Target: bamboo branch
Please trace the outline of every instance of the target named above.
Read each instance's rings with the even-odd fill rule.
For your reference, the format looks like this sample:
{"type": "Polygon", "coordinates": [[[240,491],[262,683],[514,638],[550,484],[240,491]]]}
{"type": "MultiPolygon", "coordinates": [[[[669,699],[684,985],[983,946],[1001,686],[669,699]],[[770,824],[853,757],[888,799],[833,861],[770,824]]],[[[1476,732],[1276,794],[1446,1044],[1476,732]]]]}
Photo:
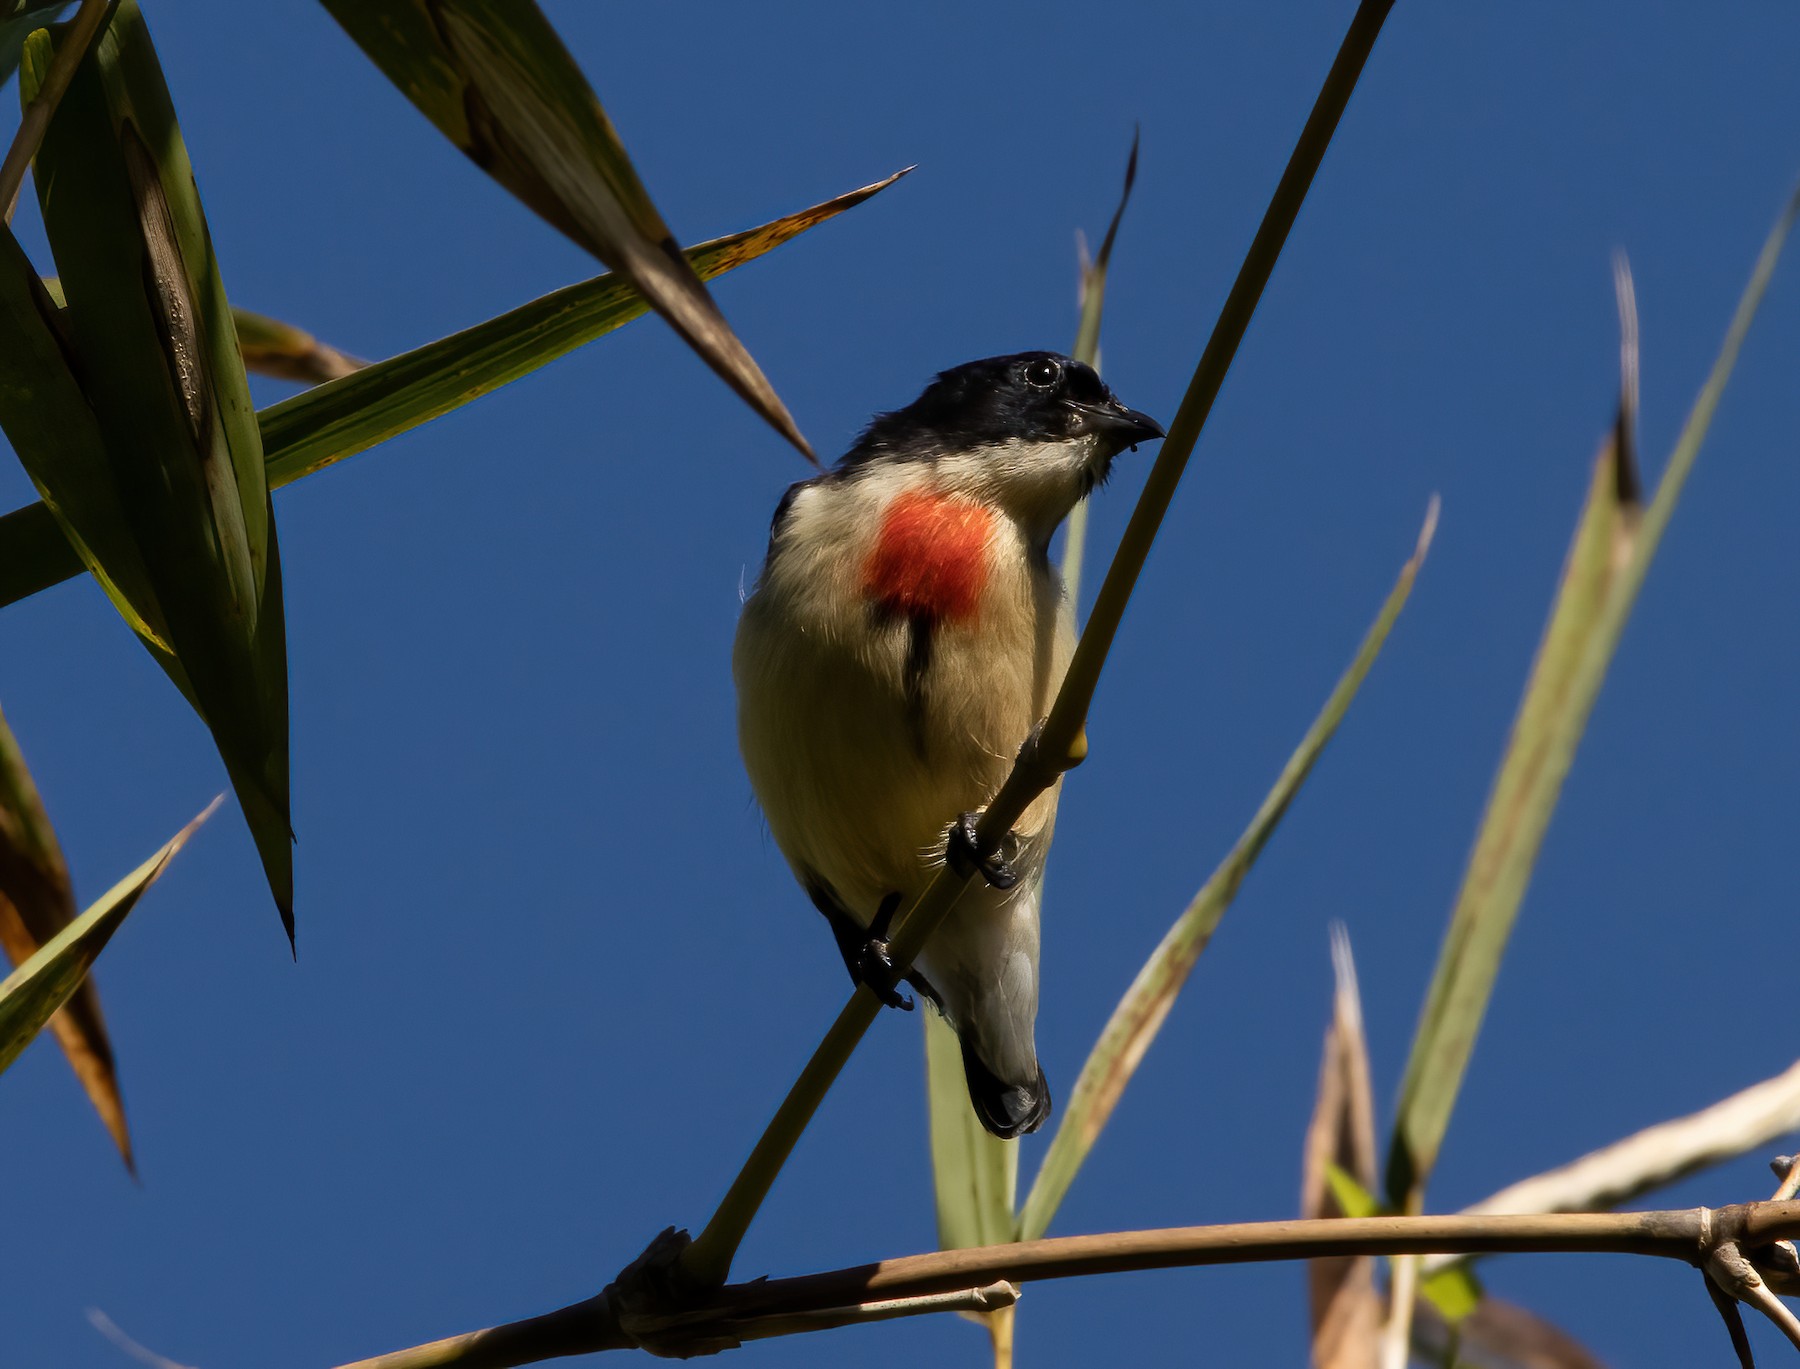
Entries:
{"type": "MultiPolygon", "coordinates": [[[[343,1369],[502,1369],[564,1356],[641,1346],[669,1355],[727,1348],[743,1340],[880,1317],[914,1315],[1009,1295],[1006,1284],[1154,1269],[1365,1256],[1522,1253],[1613,1253],[1674,1259],[1708,1270],[1731,1262],[1730,1252],[1800,1235],[1800,1201],[1618,1214],[1458,1215],[1299,1220],[1175,1228],[1056,1238],[929,1253],[803,1276],[728,1285],[700,1305],[673,1316],[634,1319],[643,1339],[621,1327],[622,1316],[607,1293],[541,1316],[343,1365],[343,1369]]],[[[1749,1301],[1775,1318],[1751,1287],[1749,1301]]]]}
{"type": "MultiPolygon", "coordinates": [[[[1119,545],[1049,715],[1023,746],[1005,784],[980,816],[976,836],[979,855],[993,854],[1032,802],[1086,756],[1085,720],[1102,670],[1142,567],[1241,340],[1394,0],[1362,0],[1244,259],[1119,545]]],[[[858,988],[812,1056],[702,1232],[680,1255],[680,1272],[692,1289],[705,1290],[723,1285],[738,1247],[781,1168],[831,1085],[879,1011],[879,1002],[867,987],[858,988]]],[[[957,902],[968,878],[945,866],[902,918],[891,939],[890,956],[903,974],[957,902]]]]}

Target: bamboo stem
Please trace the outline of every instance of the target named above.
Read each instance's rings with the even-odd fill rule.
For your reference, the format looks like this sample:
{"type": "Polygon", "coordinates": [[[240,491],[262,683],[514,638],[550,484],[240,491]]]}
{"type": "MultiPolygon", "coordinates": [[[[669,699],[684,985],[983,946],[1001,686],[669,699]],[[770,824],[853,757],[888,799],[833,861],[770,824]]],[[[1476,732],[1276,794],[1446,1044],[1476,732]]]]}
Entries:
{"type": "MultiPolygon", "coordinates": [[[[940,1294],[973,1299],[998,1285],[1166,1268],[1365,1256],[1587,1253],[1613,1253],[1673,1259],[1703,1267],[1725,1245],[1749,1248],[1800,1235],[1800,1200],[1734,1206],[1630,1213],[1441,1215],[1299,1220],[1173,1228],[1034,1240],[910,1256],[804,1276],[736,1284],[722,1288],[703,1303],[652,1323],[717,1348],[765,1334],[789,1334],[830,1324],[943,1310],[940,1294]],[[780,1319],[774,1327],[757,1326],[765,1318],[780,1319]]],[[[343,1365],[338,1369],[505,1369],[556,1357],[637,1346],[604,1295],[537,1317],[343,1365]]],[[[658,1344],[658,1349],[678,1353],[682,1341],[658,1344]]]]}

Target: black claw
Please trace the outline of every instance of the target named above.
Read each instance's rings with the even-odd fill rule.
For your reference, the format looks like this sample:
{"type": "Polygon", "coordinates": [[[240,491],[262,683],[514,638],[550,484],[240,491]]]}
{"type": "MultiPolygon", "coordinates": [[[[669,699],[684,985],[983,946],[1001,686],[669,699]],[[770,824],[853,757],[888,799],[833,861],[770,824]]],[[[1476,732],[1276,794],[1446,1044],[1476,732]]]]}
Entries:
{"type": "Polygon", "coordinates": [[[914,1010],[914,1001],[898,992],[899,975],[890,953],[889,933],[893,919],[901,901],[901,895],[896,891],[884,898],[857,951],[857,963],[852,968],[852,973],[857,982],[870,988],[886,1006],[906,1011],[914,1010]]]}
{"type": "Polygon", "coordinates": [[[915,1006],[913,999],[898,992],[897,984],[899,977],[889,951],[889,943],[884,939],[872,937],[863,943],[855,971],[856,981],[870,989],[885,1006],[911,1012],[915,1006]]]}
{"type": "Polygon", "coordinates": [[[978,813],[964,812],[950,828],[946,849],[946,861],[961,877],[968,878],[979,870],[987,884],[996,889],[1009,890],[1019,882],[1017,873],[1006,859],[997,851],[984,856],[979,855],[977,833],[978,813]]]}
{"type": "MultiPolygon", "coordinates": [[[[914,1010],[914,1001],[898,992],[897,983],[901,978],[891,956],[888,933],[901,899],[898,891],[885,897],[866,930],[846,911],[829,887],[821,881],[806,880],[806,888],[817,909],[826,917],[853,983],[870,989],[884,1005],[906,1011],[914,1010]]],[[[935,1002],[934,994],[915,973],[905,977],[935,1002]]]]}
{"type": "MultiPolygon", "coordinates": [[[[857,962],[851,971],[851,977],[867,988],[888,1007],[898,1007],[903,1014],[913,1012],[913,1001],[900,992],[900,976],[896,971],[894,957],[887,952],[887,936],[874,934],[871,927],[871,933],[857,953],[857,962]]],[[[887,931],[886,923],[882,923],[882,930],[887,931]]]]}

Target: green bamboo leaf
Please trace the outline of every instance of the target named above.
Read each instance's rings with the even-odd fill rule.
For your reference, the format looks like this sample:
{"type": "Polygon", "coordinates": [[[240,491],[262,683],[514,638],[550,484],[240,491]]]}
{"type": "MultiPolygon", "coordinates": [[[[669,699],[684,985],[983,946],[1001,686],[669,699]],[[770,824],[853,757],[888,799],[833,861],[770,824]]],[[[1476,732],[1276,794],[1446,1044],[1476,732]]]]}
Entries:
{"type": "Polygon", "coordinates": [[[1326,1181],[1333,1200],[1344,1217],[1358,1219],[1384,1215],[1388,1210],[1370,1187],[1364,1184],[1335,1162],[1328,1162],[1325,1168],[1326,1181]]]}
{"type": "MultiPolygon", "coordinates": [[[[926,1058],[928,1116],[939,1247],[947,1250],[1001,1243],[1014,1240],[1014,1210],[1018,1165],[1018,1141],[995,1138],[981,1126],[969,1102],[960,1046],[954,1031],[933,1011],[922,1013],[926,1058]]],[[[963,1312],[958,1314],[981,1325],[989,1333],[996,1369],[1009,1369],[1017,1305],[1008,1305],[989,1312],[963,1312]]]]}
{"type": "Polygon", "coordinates": [[[213,813],[220,800],[216,799],[154,855],[126,877],[0,984],[0,1071],[4,1071],[83,982],[92,963],[135,904],[200,825],[213,813]]]}
{"type": "MultiPolygon", "coordinates": [[[[648,307],[624,278],[610,273],[559,290],[464,331],[369,366],[344,379],[324,384],[259,412],[269,485],[277,489],[462,406],[640,317],[648,307]]],[[[83,559],[59,529],[50,509],[40,502],[0,516],[0,606],[20,600],[79,573],[83,559]]],[[[811,228],[864,201],[906,175],[907,170],[761,226],[696,246],[687,253],[698,274],[708,280],[752,261],[811,228]]],[[[68,430],[47,421],[48,435],[68,430]]],[[[10,379],[0,372],[0,399],[10,379]]]]}
{"type": "Polygon", "coordinates": [[[1766,241],[1734,314],[1721,350],[1680,434],[1650,505],[1642,504],[1634,450],[1637,384],[1635,308],[1624,267],[1618,271],[1623,332],[1621,396],[1614,428],[1599,455],[1553,608],[1485,812],[1430,987],[1404,1077],[1386,1174],[1387,1199],[1399,1211],[1421,1211],[1426,1184],[1440,1149],[1516,914],[1565,778],[1628,616],[1695,458],[1800,206],[1800,191],[1791,197],[1766,241]]]}
{"type": "Polygon", "coordinates": [[[930,1133],[940,1249],[971,1248],[1012,1240],[1018,1152],[1017,1142],[997,1139],[982,1129],[969,1102],[961,1051],[955,1033],[935,1012],[924,1013],[930,1133]]]}
{"type": "Polygon", "coordinates": [[[1448,1323],[1454,1325],[1470,1316],[1482,1302],[1484,1291],[1469,1266],[1451,1266],[1422,1278],[1418,1290],[1448,1323]]]}
{"type": "Polygon", "coordinates": [[[457,147],[534,210],[613,270],[627,276],[708,365],[810,460],[813,453],[784,406],[687,262],[640,180],[597,97],[549,22],[530,0],[324,0],[327,9],[370,58],[457,147]]]}
{"type": "MultiPolygon", "coordinates": [[[[15,967],[27,962],[74,920],[75,905],[66,863],[35,786],[4,715],[0,713],[0,948],[15,967]]],[[[90,980],[79,985],[49,1022],[80,1083],[121,1153],[128,1170],[134,1168],[113,1053],[96,990],[90,980]]]]}
{"type": "Polygon", "coordinates": [[[93,572],[120,613],[159,658],[171,662],[168,634],[121,495],[97,419],[69,363],[66,324],[10,230],[0,225],[0,325],[9,341],[7,365],[0,369],[0,421],[15,452],[44,501],[0,519],[0,583],[35,593],[33,567],[46,564],[93,572]]]}
{"type": "Polygon", "coordinates": [[[1439,503],[1432,499],[1415,548],[1349,666],[1238,842],[1164,937],[1117,1006],[1083,1068],[1019,1216],[1019,1240],[1041,1237],[1164,1020],[1194,965],[1243,882],[1346,713],[1406,601],[1435,531],[1439,503]]]}
{"type": "MultiPolygon", "coordinates": [[[[465,404],[643,315],[647,305],[628,280],[615,272],[563,288],[488,321],[281,402],[260,414],[272,486],[280,487],[465,404]]],[[[810,228],[872,197],[908,173],[908,169],[765,225],[697,246],[687,254],[698,275],[709,280],[760,256],[810,228]]],[[[8,578],[0,555],[0,585],[8,578]]]]}
{"type": "MultiPolygon", "coordinates": [[[[34,176],[48,239],[61,271],[68,345],[103,443],[116,495],[150,581],[160,624],[140,609],[135,620],[161,629],[148,643],[183,690],[212,731],[250,827],[290,942],[293,934],[285,631],[278,555],[258,425],[194,180],[154,49],[134,0],[124,0],[75,73],[37,156],[34,176]]],[[[26,45],[20,91],[28,102],[45,75],[47,47],[34,35],[26,45]]],[[[110,550],[81,528],[81,539],[104,564],[110,550]]]]}

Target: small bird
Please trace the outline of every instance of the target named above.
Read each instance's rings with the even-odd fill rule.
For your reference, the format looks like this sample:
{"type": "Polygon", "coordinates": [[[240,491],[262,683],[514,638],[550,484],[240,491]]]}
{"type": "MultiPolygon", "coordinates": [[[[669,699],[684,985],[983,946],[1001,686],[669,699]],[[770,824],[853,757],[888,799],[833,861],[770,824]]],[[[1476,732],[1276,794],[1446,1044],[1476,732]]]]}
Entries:
{"type": "MultiPolygon", "coordinates": [[[[910,406],[877,416],[832,470],[791,487],[775,511],[765,565],[743,609],[733,653],[741,753],[771,833],[813,904],[827,919],[852,978],[893,1007],[913,1006],[898,990],[886,939],[896,911],[911,905],[946,859],[971,870],[975,816],[1000,788],[1022,743],[1048,710],[1073,652],[1073,613],[1047,551],[1053,533],[1075,505],[1103,480],[1120,451],[1165,433],[1151,417],[1122,405],[1090,366],[1039,350],[971,362],[941,373],[910,406]]],[[[1005,1139],[1037,1129],[1050,1112],[1051,1096],[1036,1054],[1040,892],[1060,785],[1041,795],[979,872],[905,978],[958,1032],[971,1102],[984,1128],[1005,1139]]]]}

